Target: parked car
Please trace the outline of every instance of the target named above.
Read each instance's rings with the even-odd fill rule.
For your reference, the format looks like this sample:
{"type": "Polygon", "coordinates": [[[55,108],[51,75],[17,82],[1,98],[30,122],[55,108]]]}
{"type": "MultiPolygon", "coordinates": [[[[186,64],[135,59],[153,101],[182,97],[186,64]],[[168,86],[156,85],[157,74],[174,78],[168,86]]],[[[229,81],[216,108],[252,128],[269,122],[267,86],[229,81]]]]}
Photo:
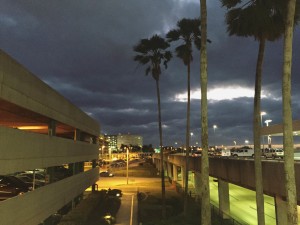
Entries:
{"type": "Polygon", "coordinates": [[[238,157],[254,157],[254,149],[248,148],[242,148],[238,149],[231,151],[231,156],[238,157]]]}
{"type": "Polygon", "coordinates": [[[113,177],[114,175],[114,174],[107,171],[102,171],[104,172],[100,172],[100,177],[113,177]]]}
{"type": "Polygon", "coordinates": [[[284,151],[281,149],[274,149],[270,148],[272,149],[265,149],[263,155],[264,153],[264,157],[267,158],[274,158],[272,159],[279,158],[283,158],[284,156],[284,151]]]}
{"type": "Polygon", "coordinates": [[[34,173],[36,174],[31,173],[23,172],[25,173],[20,173],[16,175],[19,176],[26,176],[30,178],[31,180],[35,179],[35,180],[40,182],[45,183],[45,175],[40,173],[34,173]]]}
{"type": "Polygon", "coordinates": [[[15,196],[20,195],[31,190],[31,189],[29,186],[19,179],[13,176],[1,175],[0,176],[0,199],[1,201],[15,196]]]}
{"type": "Polygon", "coordinates": [[[111,189],[109,188],[107,192],[107,195],[110,196],[118,197],[122,197],[122,191],[119,189],[111,189]]]}
{"type": "Polygon", "coordinates": [[[33,181],[33,179],[25,175],[17,175],[16,177],[21,180],[25,183],[30,187],[32,187],[32,189],[38,188],[45,185],[45,180],[44,182],[37,180],[33,181]]]}

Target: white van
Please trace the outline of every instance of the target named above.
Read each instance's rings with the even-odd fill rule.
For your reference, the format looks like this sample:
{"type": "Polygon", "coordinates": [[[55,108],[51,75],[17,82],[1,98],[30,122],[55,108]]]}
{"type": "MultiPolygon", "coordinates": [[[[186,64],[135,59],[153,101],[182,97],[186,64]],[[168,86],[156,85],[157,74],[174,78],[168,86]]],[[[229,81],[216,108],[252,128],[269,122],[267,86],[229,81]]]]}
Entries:
{"type": "Polygon", "coordinates": [[[231,156],[231,152],[230,149],[222,149],[221,152],[221,156],[223,157],[227,157],[231,156]]]}
{"type": "Polygon", "coordinates": [[[231,152],[231,156],[238,157],[254,157],[254,149],[250,148],[239,148],[241,149],[237,149],[231,152]]]}

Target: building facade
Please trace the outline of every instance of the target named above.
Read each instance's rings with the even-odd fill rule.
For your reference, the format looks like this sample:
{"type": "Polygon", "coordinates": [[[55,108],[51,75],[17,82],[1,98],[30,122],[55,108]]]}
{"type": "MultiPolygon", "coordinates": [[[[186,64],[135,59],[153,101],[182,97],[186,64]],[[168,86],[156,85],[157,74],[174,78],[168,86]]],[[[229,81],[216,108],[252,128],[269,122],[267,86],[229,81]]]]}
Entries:
{"type": "Polygon", "coordinates": [[[125,134],[120,134],[118,135],[117,136],[117,148],[120,149],[121,147],[121,145],[132,146],[137,146],[142,147],[143,145],[143,137],[139,135],[125,134]]]}

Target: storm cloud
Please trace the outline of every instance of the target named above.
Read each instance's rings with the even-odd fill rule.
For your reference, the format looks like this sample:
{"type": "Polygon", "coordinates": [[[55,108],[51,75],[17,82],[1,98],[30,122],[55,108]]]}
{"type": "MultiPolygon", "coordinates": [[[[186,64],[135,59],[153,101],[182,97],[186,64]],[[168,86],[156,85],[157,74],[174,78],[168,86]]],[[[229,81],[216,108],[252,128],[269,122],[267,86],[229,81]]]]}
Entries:
{"type": "MultiPolygon", "coordinates": [[[[157,33],[163,37],[169,30],[175,28],[177,21],[183,18],[196,18],[200,16],[199,0],[58,0],[0,0],[0,47],[37,76],[99,122],[101,126],[101,132],[108,134],[128,133],[143,135],[145,144],[158,145],[157,100],[154,78],[145,75],[145,68],[133,61],[133,47],[141,38],[148,38],[157,33]]],[[[256,59],[258,51],[258,42],[251,38],[230,37],[227,33],[224,18],[226,11],[218,1],[208,1],[208,36],[212,43],[208,44],[209,135],[211,144],[224,145],[233,145],[233,140],[242,145],[245,140],[252,142],[253,99],[256,59]],[[213,124],[218,126],[214,133],[213,124]]],[[[178,58],[174,57],[166,70],[163,70],[160,81],[161,89],[163,129],[164,145],[183,144],[185,139],[186,107],[185,99],[187,82],[186,67],[178,58]]],[[[281,94],[282,60],[283,54],[282,39],[275,42],[267,42],[263,71],[262,110],[268,112],[264,119],[272,119],[272,124],[282,123],[281,94]]],[[[200,53],[194,49],[194,58],[191,69],[192,75],[191,131],[193,134],[191,144],[201,143],[200,136],[200,53]]],[[[292,78],[293,94],[292,102],[294,119],[299,118],[299,72],[300,62],[299,27],[295,28],[292,78]]]]}

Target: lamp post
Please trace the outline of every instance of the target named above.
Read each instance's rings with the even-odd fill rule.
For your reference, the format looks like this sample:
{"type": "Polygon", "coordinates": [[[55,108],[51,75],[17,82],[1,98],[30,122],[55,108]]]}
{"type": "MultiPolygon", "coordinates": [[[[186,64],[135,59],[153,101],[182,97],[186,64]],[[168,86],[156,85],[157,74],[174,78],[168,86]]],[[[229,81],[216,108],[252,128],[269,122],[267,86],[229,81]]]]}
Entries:
{"type": "Polygon", "coordinates": [[[215,130],[217,127],[217,125],[213,125],[214,132],[215,134],[215,130]]]}
{"type": "Polygon", "coordinates": [[[127,186],[128,184],[128,174],[129,160],[129,149],[127,146],[126,151],[127,165],[126,172],[127,182],[127,186]]]}
{"type": "MultiPolygon", "coordinates": [[[[272,136],[268,135],[268,147],[271,148],[271,137],[272,136]]],[[[265,120],[266,126],[269,126],[269,123],[273,121],[269,119],[267,120],[265,120]]]]}
{"type": "MultiPolygon", "coordinates": [[[[215,131],[217,127],[218,129],[217,125],[213,125],[214,134],[214,138],[215,138],[214,142],[216,142],[215,131]]],[[[214,143],[214,149],[216,144],[217,143],[214,143]]]]}
{"type": "MultiPolygon", "coordinates": [[[[263,116],[267,114],[266,112],[261,112],[260,116],[261,114],[261,127],[263,127],[263,116]]],[[[264,135],[262,135],[263,145],[263,152],[264,150],[264,135]]]]}

